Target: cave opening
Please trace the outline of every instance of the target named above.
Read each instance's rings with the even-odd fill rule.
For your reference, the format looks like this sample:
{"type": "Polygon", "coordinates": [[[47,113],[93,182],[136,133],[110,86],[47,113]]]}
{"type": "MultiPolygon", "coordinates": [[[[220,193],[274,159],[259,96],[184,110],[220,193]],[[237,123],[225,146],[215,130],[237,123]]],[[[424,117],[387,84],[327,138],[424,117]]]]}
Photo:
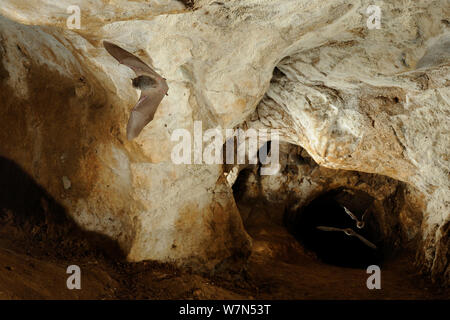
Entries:
{"type": "Polygon", "coordinates": [[[318,259],[328,264],[345,267],[366,269],[370,265],[376,265],[381,266],[383,261],[383,244],[380,227],[375,214],[373,204],[374,199],[365,192],[343,188],[339,188],[322,193],[311,201],[305,206],[297,210],[293,214],[287,215],[285,223],[289,230],[299,242],[303,244],[305,248],[315,253],[318,259]]]}
{"type": "Polygon", "coordinates": [[[290,263],[296,263],[306,255],[325,264],[348,268],[365,269],[371,265],[380,266],[395,253],[395,248],[402,241],[399,220],[399,207],[402,203],[401,194],[402,185],[395,181],[386,177],[353,171],[337,170],[325,168],[316,163],[303,148],[282,142],[280,146],[280,169],[276,175],[260,175],[263,164],[235,166],[235,179],[232,184],[233,194],[245,228],[253,240],[255,246],[260,253],[265,252],[273,258],[290,263]],[[389,191],[379,198],[383,186],[389,186],[389,191]]]}

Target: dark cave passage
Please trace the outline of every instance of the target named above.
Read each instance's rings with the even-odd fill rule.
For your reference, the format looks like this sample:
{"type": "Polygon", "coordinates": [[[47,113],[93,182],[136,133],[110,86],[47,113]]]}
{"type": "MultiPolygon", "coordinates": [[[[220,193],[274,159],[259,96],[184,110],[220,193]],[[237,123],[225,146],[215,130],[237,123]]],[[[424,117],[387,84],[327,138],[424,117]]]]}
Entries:
{"type": "Polygon", "coordinates": [[[320,260],[326,263],[344,267],[365,268],[373,264],[381,266],[383,259],[383,244],[380,240],[380,232],[378,223],[371,207],[373,199],[365,193],[346,189],[336,189],[320,195],[295,213],[290,215],[291,219],[286,219],[286,226],[299,242],[303,244],[305,248],[314,252],[320,260]],[[345,209],[352,213],[361,223],[357,227],[357,222],[347,213],[345,209]]]}
{"type": "MultiPolygon", "coordinates": [[[[342,267],[366,269],[369,265],[377,265],[381,267],[385,259],[390,255],[392,239],[386,239],[386,232],[382,227],[381,215],[373,197],[366,192],[348,187],[325,188],[318,194],[310,194],[313,198],[297,209],[291,209],[300,196],[287,186],[279,191],[288,195],[283,198],[282,194],[275,192],[268,193],[267,189],[275,178],[263,178],[260,174],[261,162],[256,165],[248,165],[241,170],[233,186],[234,196],[246,229],[252,236],[258,238],[261,231],[270,233],[275,230],[274,242],[278,241],[283,229],[285,233],[290,235],[283,236],[284,247],[288,241],[297,242],[308,252],[324,263],[342,267]]],[[[311,159],[297,154],[282,154],[283,168],[280,174],[288,179],[302,178],[298,171],[318,167],[311,159]]],[[[391,237],[400,236],[391,233],[391,237]]],[[[272,243],[272,247],[279,244],[272,243]]],[[[342,174],[351,174],[346,171],[342,174]]]]}

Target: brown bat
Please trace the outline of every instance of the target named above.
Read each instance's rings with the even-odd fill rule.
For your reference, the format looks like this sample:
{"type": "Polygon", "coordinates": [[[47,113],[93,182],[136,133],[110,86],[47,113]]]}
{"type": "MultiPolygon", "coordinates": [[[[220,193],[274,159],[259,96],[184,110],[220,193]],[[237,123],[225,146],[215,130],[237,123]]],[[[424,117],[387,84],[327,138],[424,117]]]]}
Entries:
{"type": "Polygon", "coordinates": [[[127,126],[127,139],[131,140],[138,136],[144,127],[152,120],[157,109],[164,96],[167,95],[168,87],[164,77],[162,77],[139,58],[127,51],[114,44],[107,41],[102,41],[105,48],[119,63],[127,66],[133,70],[137,77],[131,80],[133,87],[141,90],[141,94],[139,100],[132,110],[130,116],[127,126]]]}
{"type": "Polygon", "coordinates": [[[362,242],[366,245],[373,249],[377,249],[376,245],[375,245],[371,242],[362,236],[360,235],[350,228],[345,228],[345,229],[333,227],[321,226],[320,226],[315,227],[319,230],[324,231],[334,231],[343,232],[347,235],[350,236],[354,236],[356,237],[362,242]]]}
{"type": "Polygon", "coordinates": [[[357,228],[362,229],[365,225],[365,224],[364,220],[367,213],[369,209],[369,208],[366,209],[361,218],[361,220],[358,219],[355,214],[354,214],[348,209],[344,206],[342,206],[345,211],[350,217],[352,219],[356,221],[356,224],[357,228]]]}

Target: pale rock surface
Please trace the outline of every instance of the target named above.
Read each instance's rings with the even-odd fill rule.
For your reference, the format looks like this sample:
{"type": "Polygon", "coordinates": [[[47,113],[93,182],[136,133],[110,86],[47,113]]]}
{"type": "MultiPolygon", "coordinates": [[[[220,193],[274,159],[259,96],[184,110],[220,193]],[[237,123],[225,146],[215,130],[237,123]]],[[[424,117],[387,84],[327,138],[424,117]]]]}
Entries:
{"type": "Polygon", "coordinates": [[[447,0],[423,1],[328,1],[287,0],[199,1],[195,11],[186,10],[178,1],[89,1],[85,0],[39,1],[1,0],[0,13],[2,104],[2,125],[10,131],[1,135],[1,154],[16,161],[57,199],[65,204],[71,216],[83,227],[103,233],[118,240],[130,260],[154,259],[185,264],[205,264],[210,269],[233,256],[246,257],[251,242],[244,229],[221,165],[176,165],[171,162],[171,133],[178,128],[192,129],[194,120],[203,120],[203,128],[230,128],[245,123],[247,127],[280,129],[282,140],[302,146],[321,166],[385,175],[412,185],[425,199],[422,230],[423,266],[437,278],[449,280],[448,241],[450,206],[449,186],[450,104],[448,45],[450,6],[447,0]],[[150,62],[168,80],[169,96],[164,99],[153,121],[134,142],[125,141],[127,114],[139,95],[130,85],[131,71],[111,58],[101,46],[102,39],[115,42],[150,62]],[[369,30],[366,25],[368,5],[378,4],[382,9],[381,29],[369,30]],[[82,15],[80,30],[66,30],[67,8],[78,4],[82,15]],[[71,188],[64,191],[61,176],[71,180],[71,188]]]}

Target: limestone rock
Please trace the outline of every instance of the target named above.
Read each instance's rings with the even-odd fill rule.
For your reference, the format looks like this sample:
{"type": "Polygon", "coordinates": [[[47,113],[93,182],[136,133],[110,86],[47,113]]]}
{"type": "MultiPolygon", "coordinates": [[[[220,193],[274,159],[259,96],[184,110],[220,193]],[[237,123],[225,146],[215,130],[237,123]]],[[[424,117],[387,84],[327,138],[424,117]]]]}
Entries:
{"type": "Polygon", "coordinates": [[[450,103],[448,45],[450,7],[443,1],[381,2],[381,29],[368,30],[366,9],[373,1],[326,0],[318,2],[302,0],[269,1],[261,0],[227,1],[199,1],[194,12],[176,1],[132,1],[42,0],[28,3],[18,0],[3,0],[0,9],[0,44],[1,154],[16,161],[68,209],[68,213],[84,228],[103,233],[119,241],[130,260],[154,259],[185,264],[204,264],[208,270],[233,257],[246,257],[250,244],[221,165],[180,166],[171,163],[172,133],[177,127],[192,130],[194,120],[201,120],[204,128],[230,128],[244,124],[249,127],[279,129],[283,141],[302,146],[321,166],[384,175],[411,185],[424,197],[421,264],[436,277],[449,281],[449,264],[447,260],[450,214],[449,151],[450,103]],[[100,45],[103,38],[116,43],[151,63],[166,78],[170,89],[152,121],[134,142],[125,141],[125,129],[129,111],[139,95],[130,85],[131,71],[113,60],[100,45]],[[81,29],[67,30],[68,6],[78,5],[81,13],[81,29]],[[61,182],[61,176],[70,177],[71,187],[65,190],[61,182]]]}

